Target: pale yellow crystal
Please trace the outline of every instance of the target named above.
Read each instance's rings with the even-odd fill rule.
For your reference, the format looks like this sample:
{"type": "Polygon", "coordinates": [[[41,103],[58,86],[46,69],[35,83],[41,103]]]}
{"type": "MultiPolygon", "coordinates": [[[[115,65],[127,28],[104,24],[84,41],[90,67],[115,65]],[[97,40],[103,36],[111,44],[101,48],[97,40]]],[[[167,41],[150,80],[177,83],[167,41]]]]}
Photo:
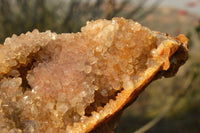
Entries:
{"type": "Polygon", "coordinates": [[[183,44],[188,42],[179,39],[173,39],[152,31],[136,22],[122,18],[113,18],[113,21],[105,20],[100,20],[88,22],[86,26],[82,28],[80,33],[65,34],[56,34],[49,31],[40,33],[36,29],[31,33],[22,34],[19,36],[14,35],[10,38],[6,39],[4,45],[0,47],[0,126],[0,131],[9,132],[23,132],[27,133],[32,132],[46,132],[50,133],[59,132],[85,132],[89,131],[100,122],[122,108],[129,99],[129,95],[137,88],[141,85],[147,84],[150,80],[160,68],[166,70],[170,67],[169,57],[183,44]],[[126,93],[124,96],[120,93],[126,93]],[[121,101],[117,102],[119,97],[121,101]],[[172,40],[170,43],[168,40],[172,40]]]}

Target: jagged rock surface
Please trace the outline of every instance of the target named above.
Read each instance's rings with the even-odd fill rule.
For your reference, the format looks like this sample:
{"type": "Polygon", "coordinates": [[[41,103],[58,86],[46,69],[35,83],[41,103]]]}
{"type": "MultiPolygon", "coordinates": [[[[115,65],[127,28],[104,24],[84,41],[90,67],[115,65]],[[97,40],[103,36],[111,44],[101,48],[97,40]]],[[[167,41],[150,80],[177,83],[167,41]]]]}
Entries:
{"type": "Polygon", "coordinates": [[[113,18],[112,21],[106,20],[100,20],[88,22],[86,26],[82,28],[80,33],[64,34],[57,34],[49,31],[41,33],[35,30],[31,33],[22,34],[19,36],[14,35],[10,38],[6,39],[4,45],[0,47],[0,131],[7,133],[16,133],[45,132],[49,133],[80,132],[87,132],[93,129],[97,125],[117,112],[134,97],[134,93],[139,95],[136,90],[141,90],[147,83],[151,81],[158,71],[166,71],[174,68],[170,73],[174,74],[177,69],[187,58],[187,39],[182,35],[176,38],[169,37],[157,32],[153,32],[136,22],[122,18],[113,18]],[[173,57],[171,61],[169,57],[173,57]]]}

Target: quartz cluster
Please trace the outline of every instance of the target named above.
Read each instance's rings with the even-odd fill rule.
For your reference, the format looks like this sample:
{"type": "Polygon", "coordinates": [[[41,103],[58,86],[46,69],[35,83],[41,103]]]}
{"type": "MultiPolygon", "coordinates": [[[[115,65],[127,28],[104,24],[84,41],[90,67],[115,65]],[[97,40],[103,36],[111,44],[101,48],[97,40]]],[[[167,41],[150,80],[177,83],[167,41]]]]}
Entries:
{"type": "MultiPolygon", "coordinates": [[[[167,70],[170,66],[169,57],[176,52],[182,44],[186,45],[187,41],[185,37],[182,36],[176,39],[172,39],[159,33],[150,31],[149,29],[132,20],[127,20],[123,18],[113,18],[111,21],[107,20],[100,20],[88,22],[86,26],[82,28],[80,33],[68,33],[58,34],[48,31],[40,33],[36,29],[32,32],[28,32],[19,36],[14,35],[10,38],[6,38],[4,45],[0,46],[0,129],[1,133],[37,133],[41,132],[52,133],[79,132],[88,132],[96,125],[104,120],[104,116],[115,114],[116,110],[108,110],[113,107],[117,109],[118,104],[114,104],[116,100],[122,98],[125,102],[121,103],[119,110],[130,98],[128,92],[133,90],[139,86],[149,82],[149,77],[153,77],[160,68],[167,70]],[[127,95],[119,94],[126,91],[127,95]]],[[[186,56],[185,58],[181,60],[186,60],[186,56]]]]}

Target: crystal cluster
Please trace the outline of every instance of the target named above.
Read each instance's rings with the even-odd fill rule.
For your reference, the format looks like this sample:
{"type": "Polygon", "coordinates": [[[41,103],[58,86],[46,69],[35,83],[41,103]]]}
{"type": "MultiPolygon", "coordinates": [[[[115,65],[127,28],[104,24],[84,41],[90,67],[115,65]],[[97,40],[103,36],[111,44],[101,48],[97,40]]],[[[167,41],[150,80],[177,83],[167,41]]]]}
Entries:
{"type": "MultiPolygon", "coordinates": [[[[13,35],[12,37],[5,40],[4,46],[0,46],[0,131],[3,133],[35,133],[39,132],[54,133],[59,133],[70,132],[70,129],[78,123],[83,123],[96,113],[103,111],[104,106],[110,101],[115,100],[117,95],[124,90],[130,89],[138,82],[140,77],[146,69],[154,65],[158,64],[157,57],[164,51],[157,50],[158,45],[163,39],[157,38],[154,32],[136,22],[122,18],[113,18],[112,21],[106,20],[100,20],[88,22],[86,26],[82,28],[80,33],[62,34],[51,33],[50,31],[39,33],[36,29],[31,33],[22,34],[19,36],[13,35]]],[[[169,64],[163,69],[168,70],[169,64]]],[[[96,115],[97,120],[100,117],[96,115]]]]}

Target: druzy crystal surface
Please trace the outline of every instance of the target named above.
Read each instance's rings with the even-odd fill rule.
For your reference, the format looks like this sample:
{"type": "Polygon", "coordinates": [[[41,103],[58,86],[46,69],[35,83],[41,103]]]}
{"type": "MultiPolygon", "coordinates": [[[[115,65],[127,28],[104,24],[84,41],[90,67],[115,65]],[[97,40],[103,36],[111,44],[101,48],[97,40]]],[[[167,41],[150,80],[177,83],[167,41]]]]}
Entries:
{"type": "MultiPolygon", "coordinates": [[[[0,131],[3,133],[37,133],[41,132],[52,133],[79,132],[88,132],[99,123],[119,110],[131,99],[132,92],[148,83],[157,72],[162,70],[167,71],[170,67],[169,57],[178,50],[180,46],[185,47],[187,42],[186,37],[180,36],[175,39],[152,31],[136,22],[122,18],[113,18],[111,21],[107,20],[100,20],[88,22],[86,26],[82,28],[80,33],[69,33],[58,34],[48,31],[40,33],[36,30],[18,36],[14,35],[10,38],[7,38],[3,46],[0,45],[0,131]]],[[[180,58],[182,62],[187,59],[185,55],[174,59],[172,63],[177,64],[180,58]]],[[[182,51],[186,54],[186,48],[182,51]]]]}

